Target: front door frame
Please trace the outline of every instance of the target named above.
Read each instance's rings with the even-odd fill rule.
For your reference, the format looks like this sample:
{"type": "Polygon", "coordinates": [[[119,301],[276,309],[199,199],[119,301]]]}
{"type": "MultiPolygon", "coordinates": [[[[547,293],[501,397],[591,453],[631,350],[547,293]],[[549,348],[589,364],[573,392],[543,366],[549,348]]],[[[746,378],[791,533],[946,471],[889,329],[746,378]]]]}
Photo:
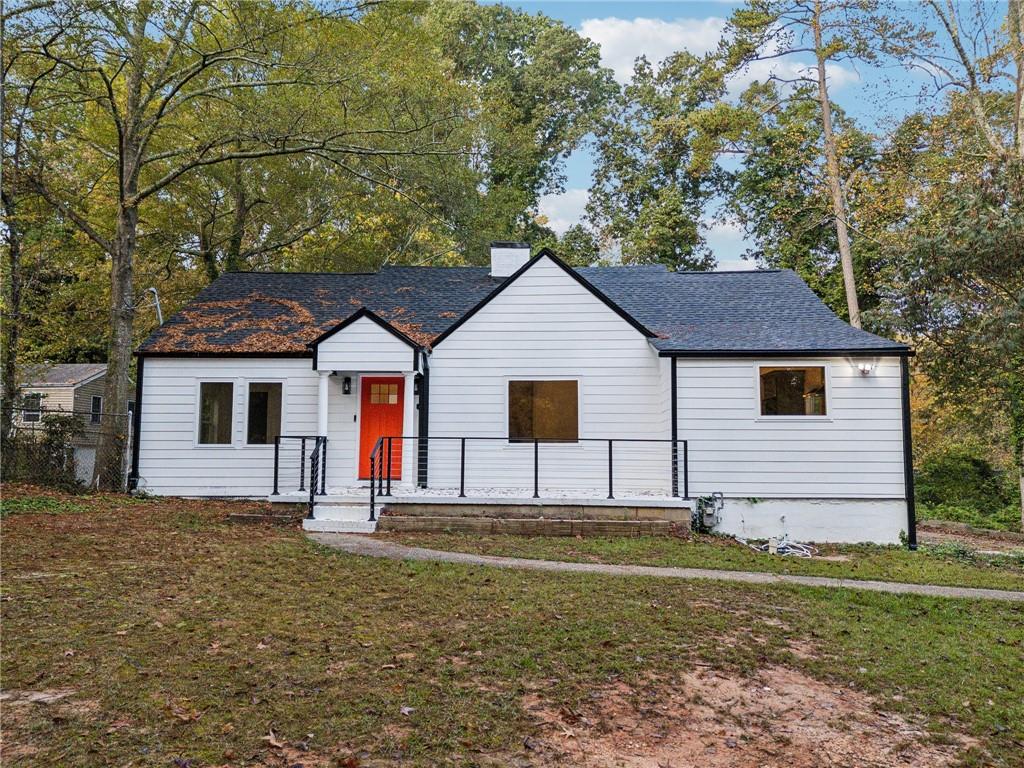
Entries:
{"type": "MultiPolygon", "coordinates": [[[[363,414],[362,409],[365,381],[367,379],[396,379],[402,382],[401,392],[402,420],[402,429],[400,433],[404,434],[407,427],[405,423],[407,410],[405,398],[413,396],[409,389],[406,375],[401,372],[381,372],[361,372],[357,374],[357,385],[355,410],[357,415],[355,434],[354,478],[356,485],[368,487],[370,482],[368,478],[360,477],[362,442],[362,434],[363,414]]],[[[403,450],[402,460],[399,465],[399,476],[397,482],[401,483],[404,476],[404,469],[405,459],[403,450]]],[[[395,478],[392,478],[392,483],[396,482],[395,478]]],[[[372,450],[372,446],[368,447],[372,450]]]]}

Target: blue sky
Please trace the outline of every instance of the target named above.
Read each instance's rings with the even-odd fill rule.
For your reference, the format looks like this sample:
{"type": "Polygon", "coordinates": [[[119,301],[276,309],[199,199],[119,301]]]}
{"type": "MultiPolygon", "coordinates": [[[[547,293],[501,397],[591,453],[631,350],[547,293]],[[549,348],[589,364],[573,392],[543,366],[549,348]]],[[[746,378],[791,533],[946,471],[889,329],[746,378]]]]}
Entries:
{"type": "MultiPolygon", "coordinates": [[[[687,2],[680,0],[657,2],[623,2],[619,0],[577,2],[570,0],[505,0],[510,4],[532,13],[540,12],[565,22],[601,45],[603,63],[613,69],[620,82],[628,80],[634,59],[642,54],[655,63],[682,47],[698,55],[715,47],[726,18],[740,3],[723,0],[712,2],[687,2]]],[[[894,66],[878,69],[843,64],[833,67],[829,73],[831,94],[837,104],[861,121],[868,128],[884,132],[910,111],[920,106],[919,95],[925,80],[894,66]]],[[[581,219],[594,162],[589,151],[581,149],[568,159],[566,193],[547,197],[541,203],[541,212],[548,217],[552,227],[559,231],[581,219]]],[[[708,221],[708,240],[718,259],[719,269],[749,269],[753,264],[740,258],[744,246],[742,234],[737,226],[711,212],[708,221]]],[[[798,69],[809,63],[806,57],[777,62],[774,66],[798,69]]],[[[757,71],[748,74],[749,79],[756,79],[757,71]]]]}

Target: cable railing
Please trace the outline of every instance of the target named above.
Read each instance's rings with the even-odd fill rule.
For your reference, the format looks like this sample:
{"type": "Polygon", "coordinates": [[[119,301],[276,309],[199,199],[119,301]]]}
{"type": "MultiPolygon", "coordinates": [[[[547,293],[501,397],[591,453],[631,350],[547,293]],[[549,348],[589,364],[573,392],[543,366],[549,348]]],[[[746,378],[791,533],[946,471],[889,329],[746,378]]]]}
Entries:
{"type": "Polygon", "coordinates": [[[511,441],[505,437],[455,436],[386,436],[378,439],[369,456],[370,521],[375,520],[378,499],[392,496],[392,483],[398,479],[406,488],[415,483],[418,487],[467,498],[467,490],[475,490],[486,496],[579,497],[593,494],[611,500],[620,492],[644,495],[655,493],[662,496],[689,498],[689,454],[687,441],[668,438],[580,438],[576,440],[548,440],[534,439],[511,441]]]}
{"type": "MultiPolygon", "coordinates": [[[[306,488],[306,475],[307,461],[321,441],[321,437],[314,435],[280,435],[275,438],[274,449],[273,495],[280,495],[283,489],[286,494],[292,491],[304,492],[306,488]]],[[[318,474],[322,494],[325,480],[326,458],[326,445],[318,455],[322,470],[318,474]]],[[[312,472],[310,472],[310,487],[313,488],[312,472]]]]}

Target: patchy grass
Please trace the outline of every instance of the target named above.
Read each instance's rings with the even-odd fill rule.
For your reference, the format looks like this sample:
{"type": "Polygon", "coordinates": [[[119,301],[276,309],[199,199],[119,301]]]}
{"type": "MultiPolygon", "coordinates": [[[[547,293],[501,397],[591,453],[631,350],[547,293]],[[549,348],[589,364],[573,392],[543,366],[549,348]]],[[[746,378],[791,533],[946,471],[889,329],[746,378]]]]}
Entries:
{"type": "MultiPolygon", "coordinates": [[[[128,500],[115,496],[73,496],[65,502],[85,508],[76,514],[14,514],[3,524],[2,675],[5,692],[3,765],[290,766],[551,764],[548,752],[536,746],[548,733],[523,701],[542,699],[545,712],[585,713],[599,691],[685,690],[695,670],[753,683],[769,670],[785,669],[824,683],[821,690],[848,691],[879,718],[901,716],[927,734],[906,736],[910,747],[951,743],[965,764],[1017,766],[1024,737],[1024,606],[988,601],[979,603],[831,590],[519,572],[432,563],[404,563],[355,557],[319,548],[293,529],[226,524],[223,518],[240,504],[175,500],[128,500]]],[[[729,755],[725,730],[710,730],[701,736],[729,755]]],[[[659,704],[643,711],[649,724],[671,715],[659,704]]],[[[738,726],[735,718],[722,713],[722,729],[738,726]]],[[[577,717],[577,730],[592,728],[577,717]]]]}
{"type": "Polygon", "coordinates": [[[538,559],[755,571],[914,583],[1024,590],[1024,552],[995,555],[981,555],[957,545],[923,545],[914,553],[903,548],[871,545],[837,545],[820,547],[820,557],[808,559],[775,556],[753,550],[731,539],[720,536],[611,538],[530,537],[506,535],[411,533],[383,533],[378,536],[412,545],[436,549],[538,559]]]}

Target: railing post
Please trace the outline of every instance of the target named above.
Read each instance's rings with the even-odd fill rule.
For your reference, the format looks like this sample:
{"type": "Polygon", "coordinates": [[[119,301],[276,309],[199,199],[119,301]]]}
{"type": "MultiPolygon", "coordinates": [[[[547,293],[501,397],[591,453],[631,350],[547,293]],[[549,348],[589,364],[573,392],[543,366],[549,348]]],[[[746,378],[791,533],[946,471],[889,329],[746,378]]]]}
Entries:
{"type": "Polygon", "coordinates": [[[321,441],[321,462],[320,485],[320,491],[321,495],[325,495],[326,467],[326,460],[327,438],[322,436],[321,441]]]}
{"type": "Polygon", "coordinates": [[[376,462],[376,452],[372,451],[370,457],[370,476],[371,480],[370,485],[370,514],[369,521],[373,523],[376,519],[375,514],[375,495],[374,474],[376,462]]]}
{"type": "Polygon", "coordinates": [[[392,445],[393,437],[387,437],[387,455],[386,478],[386,491],[385,495],[391,496],[391,484],[393,464],[392,453],[392,445]]]}
{"type": "MultiPolygon", "coordinates": [[[[299,491],[305,490],[305,461],[306,455],[305,451],[306,445],[306,437],[301,437],[300,458],[300,480],[299,491]]],[[[280,438],[279,437],[275,439],[279,442],[280,438]]]]}
{"type": "Polygon", "coordinates": [[[460,440],[461,445],[460,448],[460,497],[465,497],[465,469],[466,447],[466,438],[463,436],[460,440]]]}
{"type": "Polygon", "coordinates": [[[683,443],[683,455],[684,489],[684,497],[688,499],[690,497],[688,485],[688,441],[684,440],[683,443]]]}
{"type": "Polygon", "coordinates": [[[536,438],[534,441],[534,491],[533,498],[539,498],[539,442],[536,438]]]}
{"type": "Polygon", "coordinates": [[[279,471],[280,436],[275,437],[274,456],[274,469],[273,488],[272,495],[279,495],[278,485],[279,471]]]}
{"type": "Polygon", "coordinates": [[[678,450],[678,440],[672,438],[671,449],[671,469],[672,473],[671,480],[671,492],[673,497],[679,497],[679,473],[678,450]]]}
{"type": "Polygon", "coordinates": [[[383,440],[379,438],[377,445],[380,456],[380,460],[378,463],[378,473],[377,480],[378,486],[377,491],[378,495],[383,495],[383,465],[384,457],[383,440]]]}
{"type": "Polygon", "coordinates": [[[609,438],[608,443],[608,499],[614,499],[613,490],[613,440],[609,438]]]}

